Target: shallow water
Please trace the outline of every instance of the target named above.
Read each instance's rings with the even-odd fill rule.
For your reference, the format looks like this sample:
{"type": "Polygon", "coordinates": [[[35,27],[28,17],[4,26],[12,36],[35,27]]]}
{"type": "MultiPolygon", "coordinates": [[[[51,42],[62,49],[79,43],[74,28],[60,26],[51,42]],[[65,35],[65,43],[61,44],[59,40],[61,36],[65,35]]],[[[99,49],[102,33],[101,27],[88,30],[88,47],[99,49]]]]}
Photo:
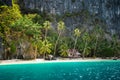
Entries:
{"type": "Polygon", "coordinates": [[[57,63],[47,63],[33,64],[29,64],[7,65],[0,65],[0,80],[120,80],[120,59],[119,61],[115,61],[111,60],[113,61],[105,61],[89,62],[67,62],[61,63],[63,62],[57,63]]]}

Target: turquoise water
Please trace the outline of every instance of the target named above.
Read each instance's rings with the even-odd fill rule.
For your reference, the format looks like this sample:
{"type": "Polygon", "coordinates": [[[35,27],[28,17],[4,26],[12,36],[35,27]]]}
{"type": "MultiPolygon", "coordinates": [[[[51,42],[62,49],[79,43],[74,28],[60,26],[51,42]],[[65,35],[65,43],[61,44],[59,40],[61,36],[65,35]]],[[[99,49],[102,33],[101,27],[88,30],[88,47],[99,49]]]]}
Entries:
{"type": "Polygon", "coordinates": [[[59,63],[47,63],[41,64],[43,63],[37,64],[26,64],[10,65],[0,65],[0,80],[120,80],[120,61],[102,61],[100,62],[69,62],[61,63],[63,62],[59,63]]]}

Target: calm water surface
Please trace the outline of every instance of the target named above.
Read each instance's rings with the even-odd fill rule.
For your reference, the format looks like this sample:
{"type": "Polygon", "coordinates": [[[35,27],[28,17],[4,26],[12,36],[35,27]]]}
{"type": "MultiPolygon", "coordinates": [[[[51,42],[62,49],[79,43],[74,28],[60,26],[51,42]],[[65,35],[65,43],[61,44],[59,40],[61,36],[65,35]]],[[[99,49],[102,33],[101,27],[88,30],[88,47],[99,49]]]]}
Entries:
{"type": "Polygon", "coordinates": [[[120,60],[115,61],[111,60],[113,61],[108,61],[86,62],[67,62],[61,63],[63,62],[57,63],[47,63],[33,64],[29,64],[7,65],[0,65],[0,80],[120,80],[120,60]]]}

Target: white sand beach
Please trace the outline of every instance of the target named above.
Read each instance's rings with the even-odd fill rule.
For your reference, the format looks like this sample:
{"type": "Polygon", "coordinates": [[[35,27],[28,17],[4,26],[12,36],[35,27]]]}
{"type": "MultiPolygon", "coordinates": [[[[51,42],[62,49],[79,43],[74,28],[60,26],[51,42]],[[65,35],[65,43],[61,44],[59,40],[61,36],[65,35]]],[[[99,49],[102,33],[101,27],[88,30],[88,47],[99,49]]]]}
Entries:
{"type": "Polygon", "coordinates": [[[36,59],[34,60],[21,60],[17,59],[7,60],[0,60],[0,65],[5,65],[18,64],[32,64],[36,63],[34,64],[39,63],[50,63],[63,62],[89,62],[100,61],[111,60],[113,59],[102,59],[98,58],[94,59],[88,59],[90,58],[84,59],[79,58],[75,59],[63,58],[62,59],[52,60],[36,59]]]}

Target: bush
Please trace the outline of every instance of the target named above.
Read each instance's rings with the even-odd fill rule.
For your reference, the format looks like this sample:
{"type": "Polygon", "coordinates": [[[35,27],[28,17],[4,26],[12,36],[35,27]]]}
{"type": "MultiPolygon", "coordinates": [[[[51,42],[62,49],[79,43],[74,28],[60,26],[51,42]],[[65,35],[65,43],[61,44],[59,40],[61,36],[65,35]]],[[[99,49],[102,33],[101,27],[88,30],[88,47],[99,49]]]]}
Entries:
{"type": "Polygon", "coordinates": [[[102,57],[113,57],[114,55],[114,50],[111,48],[109,48],[105,47],[105,49],[104,47],[100,53],[102,57]]]}

